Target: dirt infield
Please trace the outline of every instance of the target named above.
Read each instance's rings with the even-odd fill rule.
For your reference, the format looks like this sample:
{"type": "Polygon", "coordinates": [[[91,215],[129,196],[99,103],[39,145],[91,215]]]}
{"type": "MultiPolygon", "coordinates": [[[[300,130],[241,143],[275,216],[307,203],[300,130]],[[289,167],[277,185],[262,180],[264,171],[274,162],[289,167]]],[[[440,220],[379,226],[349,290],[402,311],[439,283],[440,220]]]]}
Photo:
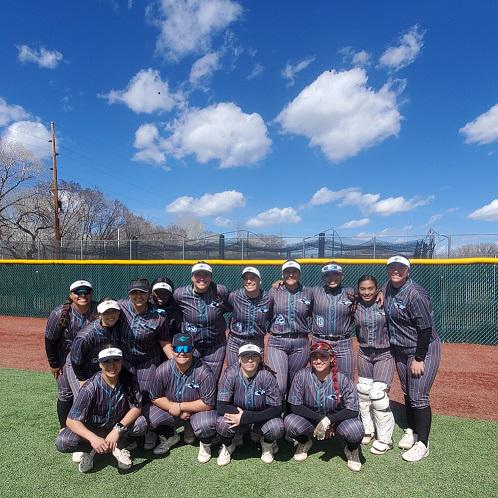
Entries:
{"type": "MultiPolygon", "coordinates": [[[[477,419],[498,420],[498,370],[496,366],[496,356],[498,347],[467,344],[443,344],[442,363],[431,394],[431,404],[435,413],[473,418],[477,419]]],[[[44,328],[47,320],[38,318],[13,317],[1,316],[0,321],[0,368],[17,368],[40,371],[49,371],[44,349],[44,328]]],[[[395,375],[391,395],[394,401],[403,402],[399,382],[395,375]]]]}

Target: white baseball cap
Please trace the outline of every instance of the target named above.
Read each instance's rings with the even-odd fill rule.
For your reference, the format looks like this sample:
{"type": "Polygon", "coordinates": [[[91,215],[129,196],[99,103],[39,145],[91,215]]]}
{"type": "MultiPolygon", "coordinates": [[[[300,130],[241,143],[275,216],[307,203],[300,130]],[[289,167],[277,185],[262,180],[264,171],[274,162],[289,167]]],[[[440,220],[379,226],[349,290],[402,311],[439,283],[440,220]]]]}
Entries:
{"type": "Polygon", "coordinates": [[[395,255],[397,256],[393,256],[387,260],[387,264],[388,266],[393,263],[398,263],[403,265],[409,268],[411,267],[410,261],[406,258],[400,255],[395,255]]]}
{"type": "Polygon", "coordinates": [[[166,282],[159,282],[155,284],[154,284],[152,288],[152,291],[160,289],[163,289],[168,291],[172,294],[173,290],[171,286],[166,282]]]}
{"type": "Polygon", "coordinates": [[[242,276],[243,276],[247,273],[251,273],[255,275],[261,279],[261,275],[258,269],[253,267],[245,267],[242,272],[242,276]]]}
{"type": "Polygon", "coordinates": [[[343,271],[342,267],[337,264],[333,263],[332,264],[328,264],[322,267],[321,272],[323,274],[335,272],[333,273],[343,273],[343,271]]]}
{"type": "Polygon", "coordinates": [[[195,272],[204,271],[208,272],[212,274],[212,269],[210,265],[206,263],[198,263],[192,266],[192,268],[191,273],[194,274],[195,272]]]}
{"type": "Polygon", "coordinates": [[[100,315],[101,314],[110,309],[120,310],[121,309],[117,301],[113,300],[108,300],[101,302],[97,307],[97,311],[100,315]]]}
{"type": "Polygon", "coordinates": [[[257,354],[261,355],[262,354],[261,347],[260,349],[257,345],[251,344],[245,344],[240,347],[238,351],[238,355],[239,357],[246,354],[257,354]]]}
{"type": "Polygon", "coordinates": [[[109,359],[122,359],[123,355],[121,350],[117,348],[114,348],[110,347],[112,348],[103,349],[103,350],[99,352],[98,357],[99,362],[102,362],[109,359]]]}
{"type": "Polygon", "coordinates": [[[286,261],[282,266],[282,273],[285,269],[290,268],[294,268],[300,271],[301,271],[301,267],[299,263],[295,261],[286,261]]]}
{"type": "Polygon", "coordinates": [[[90,289],[94,289],[93,288],[89,281],[83,280],[77,280],[70,285],[70,292],[71,292],[76,289],[81,287],[85,287],[90,289]]]}

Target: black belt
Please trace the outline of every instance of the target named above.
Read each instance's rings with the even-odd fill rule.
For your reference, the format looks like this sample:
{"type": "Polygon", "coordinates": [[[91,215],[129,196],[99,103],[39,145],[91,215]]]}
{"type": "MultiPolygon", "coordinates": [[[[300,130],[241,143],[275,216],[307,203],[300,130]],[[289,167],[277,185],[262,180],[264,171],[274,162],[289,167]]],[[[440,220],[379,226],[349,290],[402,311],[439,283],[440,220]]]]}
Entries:
{"type": "Polygon", "coordinates": [[[272,333],[271,335],[275,337],[292,338],[308,337],[308,334],[295,332],[296,333],[277,334],[272,333]]]}
{"type": "Polygon", "coordinates": [[[230,331],[229,335],[239,339],[250,340],[258,339],[263,339],[263,336],[257,335],[250,336],[246,335],[241,335],[231,332],[230,331]]]}
{"type": "Polygon", "coordinates": [[[352,336],[337,336],[317,335],[312,335],[312,337],[322,340],[335,341],[352,338],[350,337],[352,336]]]}

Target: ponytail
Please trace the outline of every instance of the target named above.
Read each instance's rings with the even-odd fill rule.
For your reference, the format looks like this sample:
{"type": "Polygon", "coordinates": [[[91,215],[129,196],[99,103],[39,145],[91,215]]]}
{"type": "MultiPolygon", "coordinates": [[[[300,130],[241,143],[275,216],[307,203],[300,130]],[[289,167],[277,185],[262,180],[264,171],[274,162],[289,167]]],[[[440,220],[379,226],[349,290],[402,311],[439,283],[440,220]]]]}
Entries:
{"type": "Polygon", "coordinates": [[[337,375],[338,370],[337,367],[337,361],[335,353],[332,353],[331,360],[331,374],[333,386],[337,401],[338,406],[343,403],[342,402],[342,396],[340,391],[339,386],[337,375]]]}

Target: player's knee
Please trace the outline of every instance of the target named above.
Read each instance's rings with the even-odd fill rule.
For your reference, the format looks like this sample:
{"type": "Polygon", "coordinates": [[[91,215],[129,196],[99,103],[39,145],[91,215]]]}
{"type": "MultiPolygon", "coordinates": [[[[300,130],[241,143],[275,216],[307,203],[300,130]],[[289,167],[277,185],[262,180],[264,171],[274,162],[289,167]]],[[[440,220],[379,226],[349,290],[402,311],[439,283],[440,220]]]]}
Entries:
{"type": "Polygon", "coordinates": [[[372,387],[373,379],[359,377],[358,380],[357,388],[358,394],[361,400],[366,400],[369,398],[369,394],[372,387]]]}

